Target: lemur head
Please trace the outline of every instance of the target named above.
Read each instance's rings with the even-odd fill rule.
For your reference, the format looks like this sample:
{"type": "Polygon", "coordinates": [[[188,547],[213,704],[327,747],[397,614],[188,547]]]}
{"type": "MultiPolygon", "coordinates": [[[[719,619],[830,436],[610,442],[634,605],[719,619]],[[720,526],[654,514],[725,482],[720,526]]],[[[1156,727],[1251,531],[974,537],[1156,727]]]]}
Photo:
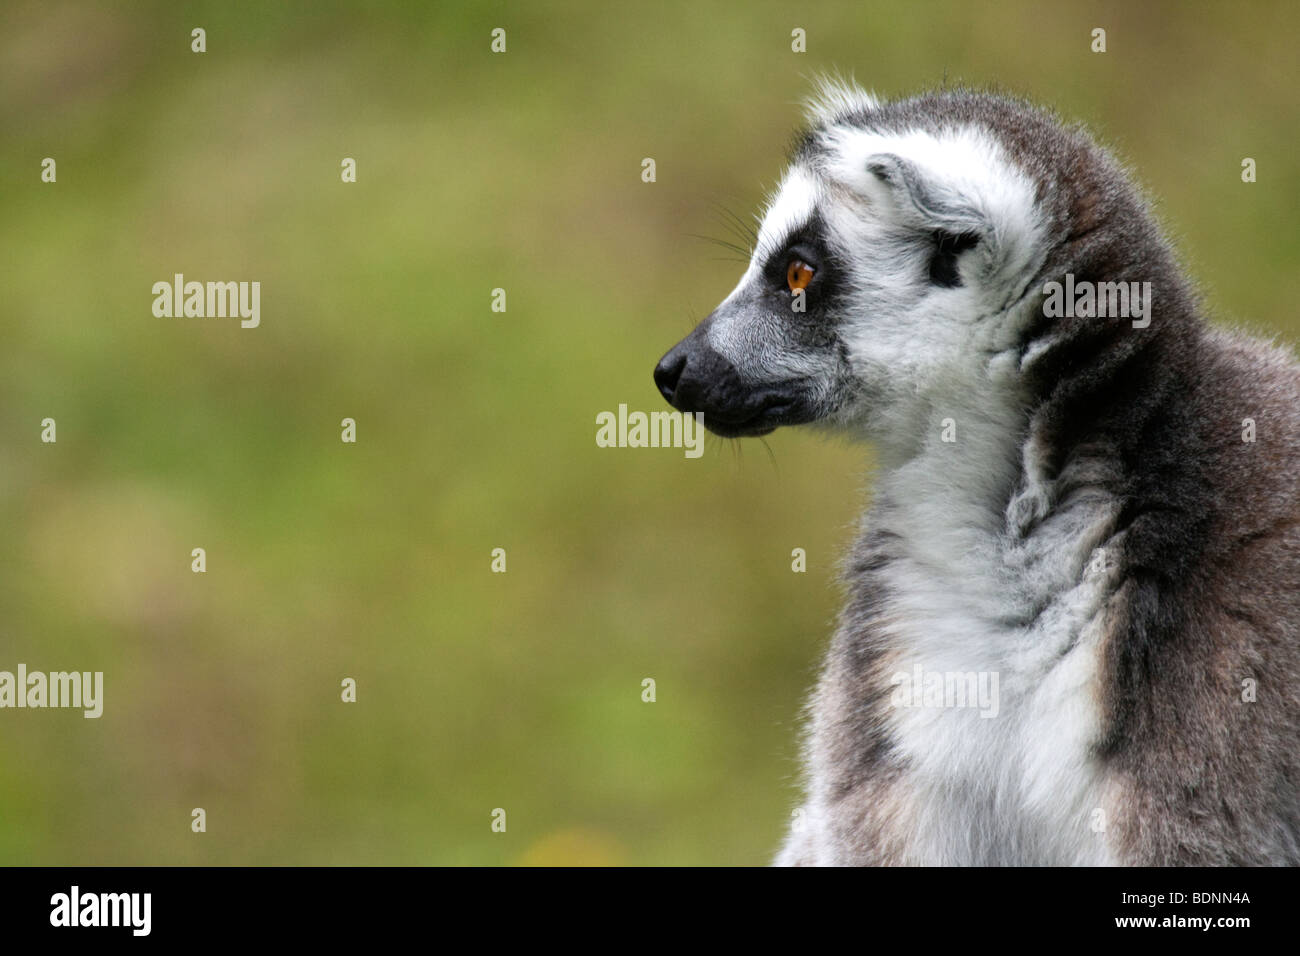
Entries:
{"type": "Polygon", "coordinates": [[[1125,244],[1146,241],[1147,219],[1121,170],[1083,133],[1024,103],[984,93],[944,92],[886,104],[857,89],[824,84],[784,179],[762,218],[753,257],[735,290],[657,365],[654,379],[665,398],[679,410],[703,413],[705,426],[725,437],[764,434],[781,425],[822,422],[882,437],[938,401],[972,401],[969,389],[1007,388],[1043,328],[1041,287],[1045,277],[1074,269],[1089,273],[1124,271],[1125,244]],[[1099,227],[1127,220],[1123,236],[1099,227]]]}

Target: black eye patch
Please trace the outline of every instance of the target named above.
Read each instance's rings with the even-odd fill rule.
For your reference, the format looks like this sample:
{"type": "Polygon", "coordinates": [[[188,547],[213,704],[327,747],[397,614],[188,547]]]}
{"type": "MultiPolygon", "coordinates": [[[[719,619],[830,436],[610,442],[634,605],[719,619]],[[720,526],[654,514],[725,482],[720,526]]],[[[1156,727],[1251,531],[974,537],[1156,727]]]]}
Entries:
{"type": "Polygon", "coordinates": [[[780,250],[769,257],[763,268],[764,275],[773,286],[784,289],[786,284],[786,271],[791,260],[796,259],[803,261],[819,272],[823,261],[822,252],[818,245],[799,237],[792,237],[780,250]]]}
{"type": "Polygon", "coordinates": [[[820,272],[827,263],[825,235],[826,225],[819,212],[814,211],[810,218],[800,227],[788,234],[780,248],[769,257],[764,265],[763,271],[773,286],[782,289],[786,288],[786,270],[792,257],[801,259],[820,272]]]}
{"type": "Polygon", "coordinates": [[[961,283],[957,267],[957,257],[963,252],[977,246],[980,237],[974,233],[953,234],[942,230],[938,230],[933,233],[935,248],[929,264],[929,275],[933,284],[943,287],[958,287],[961,283]]]}

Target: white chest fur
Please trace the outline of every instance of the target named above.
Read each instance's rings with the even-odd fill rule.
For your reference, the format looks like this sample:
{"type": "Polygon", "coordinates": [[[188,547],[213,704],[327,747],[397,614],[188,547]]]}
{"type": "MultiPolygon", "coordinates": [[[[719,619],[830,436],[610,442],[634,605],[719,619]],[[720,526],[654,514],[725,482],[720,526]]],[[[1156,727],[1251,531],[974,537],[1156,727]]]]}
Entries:
{"type": "Polygon", "coordinates": [[[895,684],[886,721],[893,743],[908,769],[900,798],[907,811],[909,862],[927,864],[1109,864],[1103,779],[1093,753],[1101,725],[1097,692],[1103,604],[1110,573],[1103,550],[1118,508],[1112,498],[1077,480],[1066,500],[1054,500],[1055,488],[1031,481],[1005,509],[995,506],[1014,477],[1016,454],[1006,447],[1006,421],[970,422],[956,443],[932,442],[921,454],[882,477],[878,503],[866,521],[893,534],[892,559],[883,571],[888,597],[881,617],[895,684]],[[1044,516],[1032,512],[1046,500],[1053,504],[1044,516]]]}

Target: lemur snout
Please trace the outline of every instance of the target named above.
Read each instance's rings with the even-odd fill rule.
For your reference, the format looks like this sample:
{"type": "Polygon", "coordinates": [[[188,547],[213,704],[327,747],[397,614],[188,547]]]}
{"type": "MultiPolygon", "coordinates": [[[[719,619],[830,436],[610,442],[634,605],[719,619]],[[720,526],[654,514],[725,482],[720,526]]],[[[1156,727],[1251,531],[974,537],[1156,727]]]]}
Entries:
{"type": "Polygon", "coordinates": [[[663,357],[657,365],[654,371],[654,380],[661,394],[670,405],[674,405],[674,397],[679,381],[687,363],[687,357],[679,344],[663,357]]]}
{"type": "Polygon", "coordinates": [[[741,421],[748,417],[748,390],[744,387],[734,366],[706,343],[697,330],[677,344],[663,357],[655,368],[654,377],[660,392],[673,407],[687,413],[702,412],[706,417],[706,426],[711,424],[710,419],[716,417],[725,421],[741,421]]]}
{"type": "Polygon", "coordinates": [[[734,365],[709,345],[698,327],[693,333],[673,347],[656,366],[653,376],[659,391],[674,408],[687,413],[702,413],[704,427],[723,437],[758,436],[768,434],[779,425],[809,420],[809,416],[800,413],[801,404],[796,381],[782,385],[752,383],[743,379],[734,365]]]}

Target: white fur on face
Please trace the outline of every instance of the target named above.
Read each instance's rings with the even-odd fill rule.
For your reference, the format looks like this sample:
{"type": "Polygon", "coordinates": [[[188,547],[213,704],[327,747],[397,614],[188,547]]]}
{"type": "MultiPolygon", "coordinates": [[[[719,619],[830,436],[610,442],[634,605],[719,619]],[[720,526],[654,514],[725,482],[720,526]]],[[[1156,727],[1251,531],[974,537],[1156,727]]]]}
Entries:
{"type": "Polygon", "coordinates": [[[781,250],[793,233],[809,221],[822,199],[822,185],[805,170],[795,167],[789,171],[763,217],[756,245],[746,272],[719,308],[719,317],[709,327],[708,342],[712,348],[730,361],[745,379],[764,379],[801,378],[816,374],[799,356],[788,354],[777,344],[783,339],[772,326],[772,317],[753,314],[743,309],[730,310],[723,308],[750,296],[763,281],[762,266],[769,256],[781,250]]]}
{"type": "Polygon", "coordinates": [[[1031,182],[1005,159],[996,144],[977,131],[961,130],[939,136],[921,131],[895,135],[836,129],[826,135],[831,149],[821,173],[866,204],[864,208],[838,203],[828,218],[841,238],[855,289],[855,307],[846,315],[843,336],[863,378],[874,385],[876,434],[884,442],[894,433],[915,427],[915,396],[953,401],[984,377],[983,358],[1014,347],[1025,312],[1013,308],[1029,277],[1041,262],[1045,240],[1031,182]],[[929,188],[945,208],[970,211],[970,218],[981,221],[980,244],[959,257],[960,286],[939,289],[928,282],[926,230],[961,228],[942,222],[928,222],[897,187],[887,185],[866,168],[875,156],[897,156],[919,168],[929,188]]]}
{"type": "MultiPolygon", "coordinates": [[[[762,264],[819,211],[850,298],[838,326],[869,408],[842,410],[839,424],[857,424],[863,411],[878,439],[909,425],[914,417],[910,396],[948,387],[947,379],[983,374],[983,368],[969,368],[972,357],[1011,347],[1023,312],[1014,309],[1026,278],[1041,262],[1044,229],[1036,209],[1032,183],[1009,162],[995,142],[978,130],[957,130],[939,135],[921,131],[890,134],[833,125],[818,134],[823,150],[814,167],[797,164],[789,170],[762,217],[757,243],[748,268],[722,306],[740,304],[763,283],[762,264]],[[874,157],[895,156],[916,165],[931,192],[946,206],[968,212],[962,223],[928,222],[897,187],[886,185],[868,169],[874,157]],[[934,229],[959,227],[979,223],[982,243],[960,257],[962,284],[952,289],[933,286],[927,272],[934,229]]],[[[770,318],[740,309],[723,309],[709,331],[709,344],[751,381],[796,376],[816,382],[819,370],[807,358],[784,353],[770,318]]],[[[868,95],[844,90],[825,110],[839,112],[875,105],[868,95]]]]}

